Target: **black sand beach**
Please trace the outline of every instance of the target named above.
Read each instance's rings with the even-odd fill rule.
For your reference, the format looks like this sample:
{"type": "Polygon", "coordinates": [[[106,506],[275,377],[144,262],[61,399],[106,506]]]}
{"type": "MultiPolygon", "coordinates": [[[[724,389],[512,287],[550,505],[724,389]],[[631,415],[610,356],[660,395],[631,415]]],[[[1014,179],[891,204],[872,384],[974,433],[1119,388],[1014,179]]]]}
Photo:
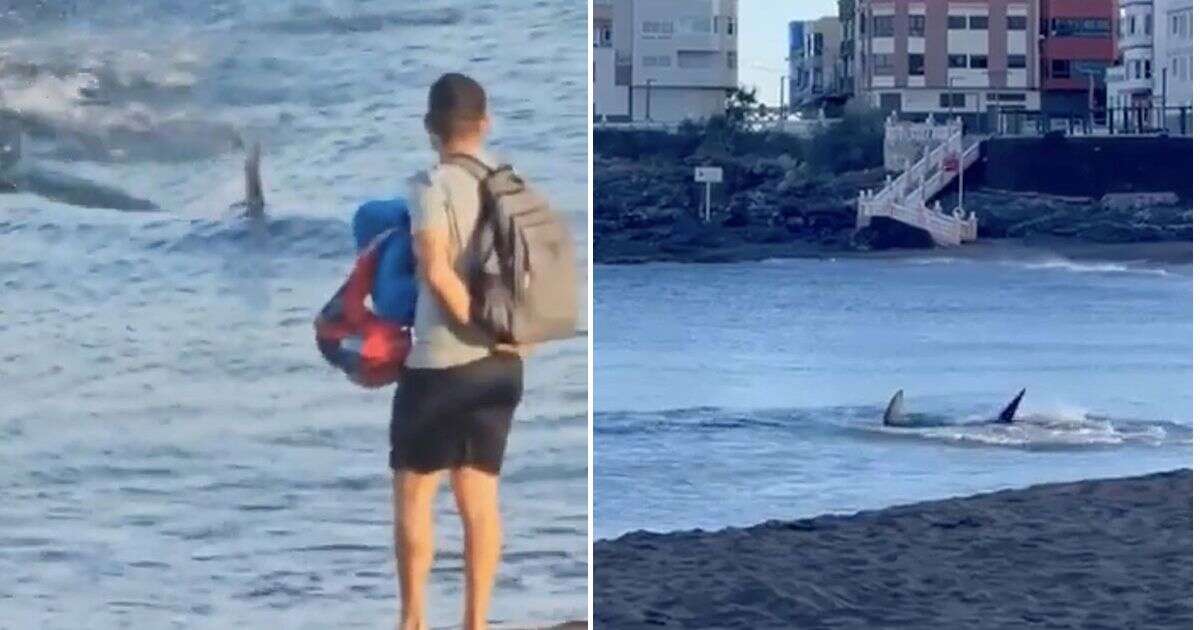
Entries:
{"type": "Polygon", "coordinates": [[[614,540],[597,541],[594,548],[594,604],[596,628],[665,628],[948,629],[1078,628],[1122,630],[1192,628],[1191,470],[1186,469],[1140,477],[1055,484],[851,514],[787,522],[771,521],[750,528],[666,533],[633,532],[614,540]]]}

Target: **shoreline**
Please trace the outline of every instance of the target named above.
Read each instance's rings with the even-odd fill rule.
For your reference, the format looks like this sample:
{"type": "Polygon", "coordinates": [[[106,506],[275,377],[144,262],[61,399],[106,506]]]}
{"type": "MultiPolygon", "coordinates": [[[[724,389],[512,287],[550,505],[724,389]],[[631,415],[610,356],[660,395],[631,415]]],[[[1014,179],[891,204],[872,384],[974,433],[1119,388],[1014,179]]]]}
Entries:
{"type": "Polygon", "coordinates": [[[953,248],[895,249],[864,251],[834,248],[812,243],[787,243],[715,248],[698,255],[694,252],[674,257],[630,254],[623,256],[615,254],[596,255],[595,265],[616,266],[662,263],[697,264],[728,264],[790,259],[833,260],[837,259],[886,260],[928,259],[932,257],[962,260],[1009,260],[1017,258],[1028,260],[1029,255],[1080,262],[1136,263],[1178,266],[1192,264],[1192,241],[1172,241],[1137,243],[1092,243],[1074,239],[1050,237],[980,239],[975,243],[953,248]]]}
{"type": "Polygon", "coordinates": [[[1192,470],[1180,469],[1143,476],[1036,485],[1028,488],[931,501],[845,515],[763,523],[749,527],[655,533],[636,531],[594,543],[596,622],[606,628],[658,627],[919,629],[1006,628],[1030,626],[1109,628],[1191,628],[1192,470]]]}

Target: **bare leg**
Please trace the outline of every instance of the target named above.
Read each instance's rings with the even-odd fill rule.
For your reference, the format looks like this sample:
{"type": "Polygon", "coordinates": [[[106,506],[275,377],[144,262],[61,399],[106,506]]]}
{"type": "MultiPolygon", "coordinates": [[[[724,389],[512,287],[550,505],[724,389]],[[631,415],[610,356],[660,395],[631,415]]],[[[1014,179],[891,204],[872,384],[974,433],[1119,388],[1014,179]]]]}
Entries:
{"type": "Polygon", "coordinates": [[[451,473],[451,480],[458,508],[463,524],[465,544],[466,587],[463,626],[465,630],[485,630],[487,626],[487,616],[496,570],[500,559],[502,534],[498,500],[498,475],[468,467],[454,469],[451,473]]]}
{"type": "Polygon", "coordinates": [[[425,585],[434,561],[434,531],[433,504],[441,478],[441,472],[421,473],[410,471],[393,472],[394,539],[401,604],[399,629],[404,630],[427,630],[428,626],[425,610],[425,585]]]}

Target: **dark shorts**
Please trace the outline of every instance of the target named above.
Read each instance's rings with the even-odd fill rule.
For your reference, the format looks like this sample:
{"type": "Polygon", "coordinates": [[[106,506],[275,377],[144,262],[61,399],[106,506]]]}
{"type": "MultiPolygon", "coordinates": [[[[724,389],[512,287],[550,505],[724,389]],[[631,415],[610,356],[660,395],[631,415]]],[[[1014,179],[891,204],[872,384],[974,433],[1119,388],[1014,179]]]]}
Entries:
{"type": "Polygon", "coordinates": [[[390,465],[393,470],[410,470],[425,472],[462,467],[470,467],[493,473],[499,473],[514,413],[523,393],[523,361],[515,355],[497,354],[464,365],[441,369],[406,369],[402,372],[394,399],[390,431],[390,465]]]}

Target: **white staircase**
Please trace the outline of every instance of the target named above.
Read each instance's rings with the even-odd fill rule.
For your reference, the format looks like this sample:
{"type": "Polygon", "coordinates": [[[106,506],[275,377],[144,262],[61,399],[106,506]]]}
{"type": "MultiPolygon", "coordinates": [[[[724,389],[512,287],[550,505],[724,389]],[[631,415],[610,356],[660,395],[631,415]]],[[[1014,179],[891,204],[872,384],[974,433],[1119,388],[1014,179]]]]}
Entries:
{"type": "Polygon", "coordinates": [[[954,122],[948,138],[931,149],[926,147],[915,164],[908,161],[902,173],[895,178],[888,177],[886,185],[878,193],[860,192],[857,205],[856,230],[866,227],[874,217],[886,217],[926,231],[938,246],[954,246],[977,240],[978,225],[975,213],[966,214],[962,207],[956,207],[947,215],[937,202],[932,208],[926,205],[980,157],[980,141],[975,141],[966,148],[961,120],[954,122]],[[955,164],[957,168],[946,168],[955,164]]]}

